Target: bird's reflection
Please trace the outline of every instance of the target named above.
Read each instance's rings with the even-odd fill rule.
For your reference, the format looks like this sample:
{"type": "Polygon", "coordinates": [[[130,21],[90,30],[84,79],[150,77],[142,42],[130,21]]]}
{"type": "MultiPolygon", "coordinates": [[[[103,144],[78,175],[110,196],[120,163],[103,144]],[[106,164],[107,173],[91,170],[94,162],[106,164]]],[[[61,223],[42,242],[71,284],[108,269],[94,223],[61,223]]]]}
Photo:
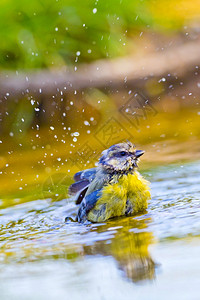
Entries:
{"type": "Polygon", "coordinates": [[[113,233],[111,238],[108,240],[103,239],[94,243],[94,244],[89,246],[85,246],[84,249],[85,254],[93,255],[97,254],[106,255],[112,255],[115,259],[118,264],[120,270],[122,270],[125,276],[135,282],[148,279],[149,280],[154,279],[155,275],[155,269],[156,265],[151,256],[148,249],[150,245],[154,242],[154,239],[152,233],[148,231],[147,224],[150,220],[145,219],[133,218],[123,218],[119,219],[110,221],[103,225],[93,228],[101,235],[107,231],[111,231],[113,233]]]}

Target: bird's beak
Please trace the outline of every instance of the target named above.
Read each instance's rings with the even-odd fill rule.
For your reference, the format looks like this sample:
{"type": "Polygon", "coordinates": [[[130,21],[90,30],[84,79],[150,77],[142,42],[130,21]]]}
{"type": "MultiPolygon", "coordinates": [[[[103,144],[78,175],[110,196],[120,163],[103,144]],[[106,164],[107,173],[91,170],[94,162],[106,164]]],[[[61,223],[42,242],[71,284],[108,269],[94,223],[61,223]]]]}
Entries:
{"type": "Polygon", "coordinates": [[[136,158],[138,158],[144,154],[146,152],[142,150],[136,150],[135,155],[136,158]]]}

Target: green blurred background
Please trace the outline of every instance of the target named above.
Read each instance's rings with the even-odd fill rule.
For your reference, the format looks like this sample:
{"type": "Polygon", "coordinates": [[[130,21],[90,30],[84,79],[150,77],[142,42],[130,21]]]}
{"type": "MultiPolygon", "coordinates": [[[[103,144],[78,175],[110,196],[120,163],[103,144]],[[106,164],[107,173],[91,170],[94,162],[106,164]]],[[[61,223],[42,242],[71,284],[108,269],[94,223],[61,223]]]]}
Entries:
{"type": "Polygon", "coordinates": [[[60,68],[68,64],[73,65],[78,55],[78,63],[89,62],[102,58],[110,58],[125,55],[135,50],[137,44],[133,41],[138,38],[141,33],[148,30],[165,34],[170,34],[176,32],[182,31],[184,26],[188,26],[197,21],[199,17],[199,0],[189,1],[185,0],[171,1],[140,0],[130,1],[126,0],[90,1],[79,2],[74,0],[42,1],[37,0],[32,2],[25,0],[16,1],[12,0],[1,0],[0,19],[0,24],[1,40],[0,49],[1,69],[11,69],[60,68]]]}

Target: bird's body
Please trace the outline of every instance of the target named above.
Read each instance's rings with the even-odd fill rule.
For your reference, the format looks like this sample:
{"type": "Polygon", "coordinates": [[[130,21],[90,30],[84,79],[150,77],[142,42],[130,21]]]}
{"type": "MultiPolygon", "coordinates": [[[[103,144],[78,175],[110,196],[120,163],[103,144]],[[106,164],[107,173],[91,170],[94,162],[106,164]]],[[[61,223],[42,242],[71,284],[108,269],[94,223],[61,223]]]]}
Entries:
{"type": "Polygon", "coordinates": [[[76,203],[80,205],[77,218],[78,222],[83,222],[87,220],[94,222],[103,222],[111,218],[115,217],[132,215],[140,213],[147,209],[149,198],[150,200],[149,183],[136,170],[138,157],[142,155],[145,151],[137,150],[130,142],[117,144],[111,147],[107,150],[103,151],[102,156],[97,167],[76,173],[74,177],[76,182],[70,186],[70,193],[76,195],[76,203]]]}
{"type": "Polygon", "coordinates": [[[123,175],[119,178],[117,178],[107,184],[102,188],[101,195],[93,209],[90,210],[87,217],[88,220],[94,222],[102,222],[106,220],[111,218],[116,217],[127,215],[136,214],[145,210],[148,205],[147,200],[149,199],[150,195],[147,182],[138,172],[134,172],[134,174],[123,175]]]}

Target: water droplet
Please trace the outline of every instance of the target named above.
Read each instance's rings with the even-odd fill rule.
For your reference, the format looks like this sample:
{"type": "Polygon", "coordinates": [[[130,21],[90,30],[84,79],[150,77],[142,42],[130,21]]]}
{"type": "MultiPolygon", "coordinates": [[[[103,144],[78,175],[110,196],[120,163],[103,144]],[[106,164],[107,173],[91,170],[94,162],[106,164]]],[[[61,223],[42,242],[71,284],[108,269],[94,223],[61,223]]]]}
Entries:
{"type": "Polygon", "coordinates": [[[79,132],[75,132],[74,131],[73,136],[79,136],[80,135],[79,132]]]}
{"type": "Polygon", "coordinates": [[[84,125],[89,126],[90,126],[90,123],[88,121],[84,121],[84,125]]]}

